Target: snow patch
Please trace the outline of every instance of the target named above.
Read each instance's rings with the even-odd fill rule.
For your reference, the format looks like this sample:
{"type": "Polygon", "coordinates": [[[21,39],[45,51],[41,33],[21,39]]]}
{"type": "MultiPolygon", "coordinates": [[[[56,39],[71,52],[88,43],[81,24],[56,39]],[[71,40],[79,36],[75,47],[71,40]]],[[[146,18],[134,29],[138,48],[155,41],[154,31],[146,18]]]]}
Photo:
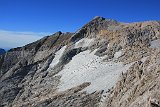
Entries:
{"type": "Polygon", "coordinates": [[[63,54],[64,50],[65,52],[66,46],[63,47],[58,51],[55,53],[55,56],[51,63],[49,68],[53,68],[54,66],[58,64],[59,60],[63,54]]]}
{"type": "Polygon", "coordinates": [[[148,57],[144,57],[140,60],[144,63],[147,59],[148,57]]]}
{"type": "Polygon", "coordinates": [[[75,43],[75,47],[73,48],[86,47],[91,46],[94,42],[94,38],[90,39],[88,38],[84,38],[75,43]]]}
{"type": "Polygon", "coordinates": [[[114,54],[114,58],[119,58],[122,54],[122,50],[120,50],[114,54]]]}
{"type": "Polygon", "coordinates": [[[64,66],[63,70],[56,75],[62,75],[61,80],[61,82],[58,88],[59,88],[59,91],[63,91],[79,85],[85,82],[91,82],[91,85],[85,88],[83,91],[88,91],[86,92],[91,93],[97,90],[97,91],[104,90],[106,91],[107,90],[114,86],[117,81],[120,74],[128,69],[129,67],[128,65],[124,65],[121,63],[116,63],[113,61],[108,62],[104,62],[103,59],[106,57],[99,57],[93,54],[97,51],[91,52],[89,50],[82,52],[73,57],[73,58],[68,64],[64,66]]]}
{"type": "Polygon", "coordinates": [[[151,41],[151,48],[160,48],[160,39],[156,39],[158,40],[151,41]]]}

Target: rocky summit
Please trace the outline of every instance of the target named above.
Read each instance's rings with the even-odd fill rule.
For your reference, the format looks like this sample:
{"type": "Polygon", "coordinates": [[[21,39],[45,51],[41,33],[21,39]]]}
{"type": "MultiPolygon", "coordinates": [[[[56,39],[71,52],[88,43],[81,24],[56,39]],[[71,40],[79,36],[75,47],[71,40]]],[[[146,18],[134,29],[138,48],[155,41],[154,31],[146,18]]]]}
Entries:
{"type": "Polygon", "coordinates": [[[39,40],[21,47],[11,49],[0,57],[0,107],[160,107],[160,21],[152,21],[129,23],[124,23],[109,19],[106,19],[102,17],[96,17],[74,33],[66,33],[58,32],[52,35],[43,38],[39,40]]]}

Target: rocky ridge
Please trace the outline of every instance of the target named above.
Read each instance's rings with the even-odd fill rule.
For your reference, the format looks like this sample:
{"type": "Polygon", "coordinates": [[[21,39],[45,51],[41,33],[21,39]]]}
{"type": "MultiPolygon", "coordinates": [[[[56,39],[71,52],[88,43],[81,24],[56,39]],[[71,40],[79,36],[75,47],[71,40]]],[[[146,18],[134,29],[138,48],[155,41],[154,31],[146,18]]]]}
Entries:
{"type": "Polygon", "coordinates": [[[81,107],[159,107],[160,101],[159,88],[160,78],[159,80],[160,38],[160,22],[156,21],[141,22],[135,23],[121,23],[114,20],[106,19],[102,17],[97,17],[85,25],[75,33],[66,33],[58,32],[50,36],[47,36],[35,42],[22,47],[15,48],[0,56],[0,106],[5,107],[81,107]]]}

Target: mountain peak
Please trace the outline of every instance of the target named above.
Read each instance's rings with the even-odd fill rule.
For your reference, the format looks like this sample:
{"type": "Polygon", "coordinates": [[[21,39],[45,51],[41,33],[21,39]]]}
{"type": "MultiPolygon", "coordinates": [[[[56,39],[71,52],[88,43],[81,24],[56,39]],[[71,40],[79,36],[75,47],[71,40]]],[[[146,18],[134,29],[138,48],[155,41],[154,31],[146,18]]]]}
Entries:
{"type": "Polygon", "coordinates": [[[99,16],[95,16],[93,19],[93,20],[98,19],[106,19],[103,17],[99,16]]]}
{"type": "Polygon", "coordinates": [[[99,27],[103,28],[107,28],[107,26],[109,26],[116,25],[114,26],[119,25],[119,22],[115,20],[111,19],[107,19],[103,17],[99,16],[95,16],[92,20],[82,27],[83,28],[90,27],[88,28],[97,27],[95,28],[99,27]]]}
{"type": "Polygon", "coordinates": [[[95,16],[92,21],[96,20],[99,21],[103,21],[104,20],[110,22],[119,22],[113,19],[107,18],[106,18],[99,16],[95,16]]]}
{"type": "Polygon", "coordinates": [[[63,32],[59,31],[54,34],[55,35],[61,35],[62,33],[63,32]]]}
{"type": "Polygon", "coordinates": [[[80,29],[72,36],[71,41],[75,41],[79,40],[84,37],[95,36],[96,36],[97,32],[98,34],[100,30],[108,29],[111,25],[112,27],[114,26],[118,26],[120,23],[115,20],[111,19],[106,19],[103,17],[99,16],[95,16],[91,21],[86,24],[80,29]]]}

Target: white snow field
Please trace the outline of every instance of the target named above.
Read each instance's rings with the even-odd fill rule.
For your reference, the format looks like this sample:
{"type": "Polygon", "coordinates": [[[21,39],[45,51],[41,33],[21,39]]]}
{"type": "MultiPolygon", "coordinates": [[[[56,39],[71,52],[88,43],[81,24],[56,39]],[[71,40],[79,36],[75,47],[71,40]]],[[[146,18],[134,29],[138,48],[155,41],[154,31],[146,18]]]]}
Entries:
{"type": "Polygon", "coordinates": [[[53,68],[54,66],[58,64],[59,60],[63,54],[64,50],[65,52],[66,46],[63,47],[58,51],[55,53],[55,57],[52,61],[49,68],[53,68]]]}
{"type": "Polygon", "coordinates": [[[75,47],[73,48],[86,47],[91,46],[94,42],[95,39],[93,37],[92,39],[86,38],[82,38],[82,39],[75,43],[75,47]]]}
{"type": "Polygon", "coordinates": [[[114,58],[119,58],[122,54],[122,50],[120,50],[114,54],[114,58]]]}
{"type": "Polygon", "coordinates": [[[160,39],[156,39],[158,40],[151,41],[151,48],[160,48],[160,39]]]}
{"type": "MultiPolygon", "coordinates": [[[[106,57],[99,57],[93,54],[97,51],[91,52],[89,50],[82,52],[73,57],[71,61],[67,64],[64,66],[63,70],[58,73],[57,75],[61,75],[61,82],[58,88],[59,88],[59,91],[63,91],[79,85],[85,82],[91,82],[91,85],[85,88],[83,91],[88,91],[86,92],[91,93],[97,90],[97,91],[104,90],[106,91],[114,86],[117,81],[120,74],[128,69],[130,65],[123,65],[121,62],[117,63],[113,61],[108,62],[104,62],[103,59],[106,57]]],[[[116,53],[115,57],[119,57],[121,53],[122,52],[117,52],[119,53],[116,53]]]]}

